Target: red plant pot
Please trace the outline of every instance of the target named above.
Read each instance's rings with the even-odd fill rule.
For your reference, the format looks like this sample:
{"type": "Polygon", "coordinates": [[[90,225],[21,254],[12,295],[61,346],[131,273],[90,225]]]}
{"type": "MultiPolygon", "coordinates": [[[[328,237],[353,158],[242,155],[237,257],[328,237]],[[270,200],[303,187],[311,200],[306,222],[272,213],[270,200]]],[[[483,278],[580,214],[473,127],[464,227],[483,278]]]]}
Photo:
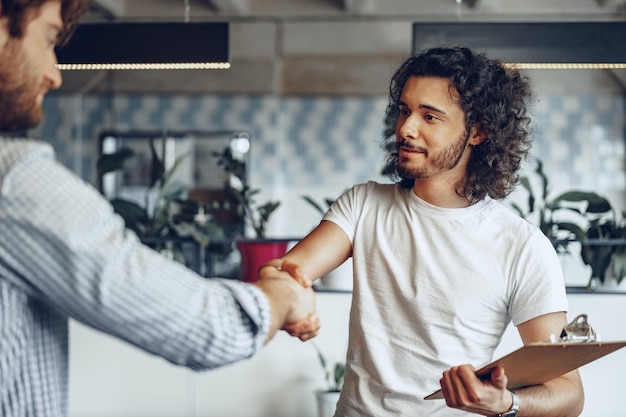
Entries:
{"type": "Polygon", "coordinates": [[[274,240],[260,239],[258,240],[238,240],[236,244],[241,256],[242,281],[251,283],[257,281],[258,271],[262,264],[272,259],[280,257],[286,253],[289,242],[288,240],[274,240]]]}

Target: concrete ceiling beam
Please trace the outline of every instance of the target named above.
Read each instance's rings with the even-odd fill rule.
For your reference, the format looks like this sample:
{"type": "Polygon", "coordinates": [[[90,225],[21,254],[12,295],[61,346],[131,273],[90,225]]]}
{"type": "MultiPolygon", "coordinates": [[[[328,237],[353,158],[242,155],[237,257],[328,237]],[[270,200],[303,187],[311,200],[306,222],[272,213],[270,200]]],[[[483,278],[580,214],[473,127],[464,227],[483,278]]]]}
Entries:
{"type": "Polygon", "coordinates": [[[109,20],[115,20],[121,17],[124,17],[126,13],[126,2],[123,0],[92,0],[90,3],[90,8],[97,13],[105,16],[109,20]]]}
{"type": "Polygon", "coordinates": [[[377,0],[342,0],[344,10],[350,14],[357,14],[370,13],[374,11],[376,7],[377,0]]]}
{"type": "Polygon", "coordinates": [[[249,15],[250,9],[249,0],[206,0],[210,7],[214,9],[218,14],[235,15],[249,15]]]}

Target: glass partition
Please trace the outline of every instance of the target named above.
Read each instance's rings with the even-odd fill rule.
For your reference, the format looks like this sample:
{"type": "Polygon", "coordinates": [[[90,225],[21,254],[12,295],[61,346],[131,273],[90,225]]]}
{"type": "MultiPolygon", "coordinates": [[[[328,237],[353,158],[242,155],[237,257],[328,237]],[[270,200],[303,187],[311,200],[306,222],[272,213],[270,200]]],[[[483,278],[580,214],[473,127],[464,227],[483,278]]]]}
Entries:
{"type": "MultiPolygon", "coordinates": [[[[240,259],[230,240],[244,234],[244,221],[235,209],[236,203],[224,188],[233,177],[217,163],[219,154],[229,149],[233,156],[247,162],[250,146],[250,135],[244,131],[102,131],[99,141],[99,160],[111,155],[120,156],[119,169],[98,176],[98,188],[110,200],[121,200],[131,202],[142,208],[155,221],[160,213],[155,209],[166,193],[181,193],[184,199],[198,204],[193,206],[192,220],[206,214],[217,227],[208,247],[208,251],[203,251],[195,244],[184,249],[186,263],[204,275],[215,275],[238,279],[240,259]],[[167,190],[155,180],[159,176],[168,183],[167,190]]],[[[159,236],[137,233],[144,242],[154,247],[159,236]]],[[[198,237],[191,230],[187,239],[180,239],[188,243],[198,237]]],[[[186,206],[182,205],[177,210],[185,210],[186,206]]]]}

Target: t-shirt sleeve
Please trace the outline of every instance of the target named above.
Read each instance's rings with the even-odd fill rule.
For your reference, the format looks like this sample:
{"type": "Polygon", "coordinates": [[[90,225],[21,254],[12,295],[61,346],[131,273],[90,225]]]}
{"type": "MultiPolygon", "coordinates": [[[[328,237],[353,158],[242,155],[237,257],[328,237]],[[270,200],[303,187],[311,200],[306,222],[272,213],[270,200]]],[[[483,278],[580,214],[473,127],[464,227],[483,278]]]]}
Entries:
{"type": "Polygon", "coordinates": [[[517,264],[514,270],[515,278],[511,282],[511,293],[509,309],[513,324],[516,326],[526,321],[544,314],[556,312],[567,312],[568,305],[562,269],[556,252],[550,241],[540,230],[536,229],[530,235],[520,254],[517,264]]]}
{"type": "Polygon", "coordinates": [[[374,185],[371,182],[367,184],[361,184],[355,185],[338,197],[325,214],[323,218],[324,221],[330,221],[338,225],[346,234],[352,243],[354,238],[357,225],[359,212],[363,208],[363,203],[368,194],[372,192],[371,187],[374,185]]]}

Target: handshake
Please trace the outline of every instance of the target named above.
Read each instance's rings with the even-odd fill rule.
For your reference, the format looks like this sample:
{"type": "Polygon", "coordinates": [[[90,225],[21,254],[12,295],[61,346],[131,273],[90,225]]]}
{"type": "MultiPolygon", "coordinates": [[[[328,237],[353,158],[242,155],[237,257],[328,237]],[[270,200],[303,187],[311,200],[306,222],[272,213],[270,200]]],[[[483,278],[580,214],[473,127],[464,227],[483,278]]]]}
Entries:
{"type": "Polygon", "coordinates": [[[292,336],[297,337],[303,341],[309,340],[318,334],[320,327],[320,321],[316,311],[316,302],[315,293],[312,288],[312,282],[302,271],[301,267],[295,263],[280,259],[274,259],[267,262],[259,269],[258,280],[255,284],[265,293],[270,303],[272,320],[267,340],[271,338],[277,330],[284,330],[292,336]]]}

